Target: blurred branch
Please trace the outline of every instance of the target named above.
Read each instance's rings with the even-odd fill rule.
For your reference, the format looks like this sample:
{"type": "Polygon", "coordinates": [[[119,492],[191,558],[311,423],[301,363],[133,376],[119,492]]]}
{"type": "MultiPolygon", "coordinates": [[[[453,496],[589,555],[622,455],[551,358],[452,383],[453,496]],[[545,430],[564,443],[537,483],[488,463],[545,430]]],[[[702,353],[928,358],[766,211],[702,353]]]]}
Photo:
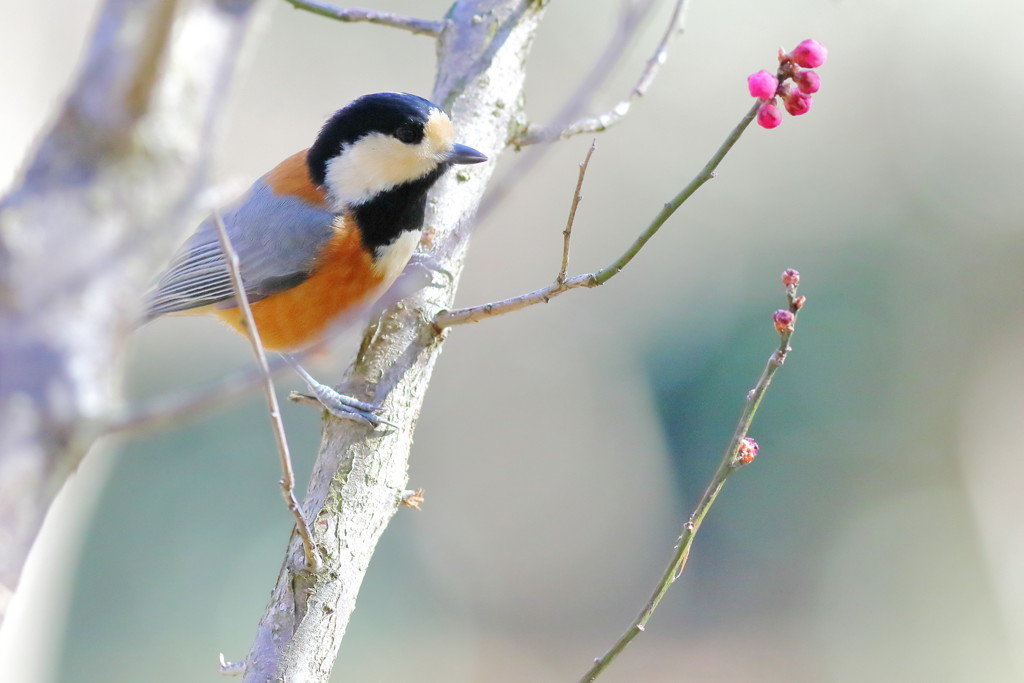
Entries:
{"type": "Polygon", "coordinates": [[[646,228],[617,260],[598,271],[565,279],[557,278],[554,283],[538,290],[497,302],[453,310],[442,310],[434,318],[434,324],[439,329],[461,324],[471,323],[513,312],[534,305],[548,302],[553,298],[573,289],[584,287],[590,288],[602,285],[620,272],[631,261],[662,226],[692,194],[715,175],[715,171],[756,115],[761,102],[757,102],[745,115],[702,169],[673,199],[666,203],[646,228]]]}
{"type": "Polygon", "coordinates": [[[221,250],[224,255],[235,299],[242,314],[246,329],[263,381],[263,387],[279,455],[282,472],[282,478],[279,483],[286,505],[296,519],[296,529],[302,541],[306,568],[313,571],[319,568],[319,560],[306,517],[294,492],[295,478],[289,448],[279,405],[270,369],[241,275],[239,258],[232,244],[220,213],[215,211],[213,217],[221,250]]]}
{"type": "Polygon", "coordinates": [[[581,679],[581,683],[588,683],[595,680],[636,636],[644,631],[649,620],[669,588],[684,570],[695,537],[704,519],[727,480],[734,471],[753,461],[758,449],[756,442],[746,437],[761,402],[777,370],[782,366],[791,350],[789,343],[795,328],[796,315],[805,302],[804,297],[797,297],[797,284],[786,282],[787,276],[794,276],[798,283],[799,273],[789,270],[782,275],[787,287],[788,310],[777,311],[773,319],[780,336],[780,344],[770,357],[755,386],[748,393],[733,435],[717,468],[704,492],[684,526],[673,556],[661,579],[647,603],[631,626],[607,652],[595,660],[593,666],[581,679]]]}
{"type": "Polygon", "coordinates": [[[667,60],[669,43],[674,36],[683,31],[687,0],[677,0],[675,4],[667,27],[653,54],[647,61],[636,83],[626,98],[621,101],[606,113],[597,116],[585,118],[567,124],[557,123],[547,126],[528,126],[509,143],[518,147],[562,139],[583,133],[601,132],[623,120],[628,113],[634,101],[645,94],[667,60]]]}
{"type": "Polygon", "coordinates": [[[42,139],[13,190],[0,203],[0,442],[0,583],[14,591],[25,559],[54,496],[100,432],[99,426],[114,406],[123,344],[136,325],[141,293],[158,265],[166,258],[192,214],[205,178],[207,157],[250,22],[256,0],[194,0],[184,10],[176,0],[107,0],[101,9],[81,69],[55,121],[42,139]]]}
{"type": "Polygon", "coordinates": [[[401,29],[417,34],[427,35],[435,38],[439,36],[443,27],[443,22],[417,19],[398,15],[393,13],[359,8],[340,8],[314,0],[284,0],[295,8],[313,13],[325,17],[344,22],[366,22],[401,29]]]}
{"type": "MultiPolygon", "coordinates": [[[[104,435],[145,433],[171,425],[181,425],[187,420],[208,415],[211,410],[226,405],[259,386],[263,380],[263,374],[259,368],[249,368],[224,377],[203,388],[180,392],[156,399],[140,407],[131,407],[107,421],[102,430],[104,435]]],[[[271,375],[288,366],[283,361],[275,359],[269,363],[271,375]]]]}
{"type": "MultiPolygon", "coordinates": [[[[130,407],[110,417],[103,423],[101,431],[102,435],[137,435],[172,425],[181,427],[188,420],[206,416],[213,410],[227,405],[260,386],[264,381],[264,374],[259,367],[241,370],[225,376],[201,388],[176,392],[150,401],[140,407],[130,407]]],[[[299,362],[322,351],[333,338],[328,337],[303,350],[290,354],[292,359],[299,362]]],[[[292,365],[280,357],[268,359],[269,373],[273,376],[292,365]]],[[[318,399],[314,399],[317,405],[321,405],[318,399]]]]}
{"type": "Polygon", "coordinates": [[[413,500],[408,495],[408,461],[414,429],[443,340],[431,325],[432,312],[451,305],[470,233],[459,228],[472,220],[495,163],[521,113],[526,59],[547,3],[521,0],[460,0],[448,11],[438,43],[438,72],[431,99],[450,111],[461,138],[488,153],[492,160],[441,178],[428,200],[425,220],[438,247],[432,254],[435,267],[452,275],[443,286],[423,288],[387,311],[364,335],[362,346],[339,389],[345,394],[375,396],[397,428],[370,431],[353,427],[352,422],[325,415],[322,442],[303,504],[324,566],[317,572],[300,571],[302,544],[293,534],[268,604],[245,662],[245,681],[262,682],[269,680],[327,682],[362,581],[379,538],[403,500],[413,500]],[[510,103],[497,109],[494,102],[510,103]]]}
{"type": "MultiPolygon", "coordinates": [[[[609,76],[615,64],[619,62],[653,4],[655,0],[643,0],[639,2],[624,2],[614,33],[610,37],[603,50],[588,74],[566,98],[554,119],[556,125],[563,125],[579,116],[589,103],[591,98],[609,76]]],[[[551,145],[535,145],[520,155],[496,183],[492,184],[476,215],[477,222],[483,222],[496,207],[502,202],[521,179],[528,177],[549,149],[551,145]]],[[[523,112],[519,111],[512,130],[503,144],[515,146],[512,141],[523,131],[525,118],[523,112]]]]}

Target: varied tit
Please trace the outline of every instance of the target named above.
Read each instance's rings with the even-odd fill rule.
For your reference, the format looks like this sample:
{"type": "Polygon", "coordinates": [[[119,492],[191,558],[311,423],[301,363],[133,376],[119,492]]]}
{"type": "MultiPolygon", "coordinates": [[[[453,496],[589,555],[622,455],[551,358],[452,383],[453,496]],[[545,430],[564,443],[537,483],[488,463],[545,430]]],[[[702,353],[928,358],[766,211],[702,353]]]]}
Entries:
{"type": "MultiPolygon", "coordinates": [[[[442,110],[424,98],[402,93],[378,93],[361,97],[335,113],[322,128],[311,148],[287,158],[255,183],[241,199],[222,213],[223,224],[240,261],[240,272],[263,345],[270,350],[286,352],[305,348],[323,339],[336,322],[368,307],[388,289],[408,263],[421,236],[427,192],[451,165],[482,163],[487,157],[472,148],[456,143],[453,124],[442,110]]],[[[213,218],[204,221],[183,245],[146,300],[146,320],[166,314],[213,314],[245,334],[244,322],[237,303],[213,218]]],[[[373,405],[364,404],[316,382],[294,360],[289,360],[332,413],[378,424],[373,405]]]]}

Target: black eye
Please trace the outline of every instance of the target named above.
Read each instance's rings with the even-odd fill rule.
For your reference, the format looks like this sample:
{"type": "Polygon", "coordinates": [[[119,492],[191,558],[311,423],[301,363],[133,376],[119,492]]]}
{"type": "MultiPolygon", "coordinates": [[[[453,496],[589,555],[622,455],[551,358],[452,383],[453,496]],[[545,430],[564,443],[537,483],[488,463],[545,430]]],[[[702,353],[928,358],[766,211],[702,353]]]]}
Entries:
{"type": "Polygon", "coordinates": [[[407,126],[399,127],[395,132],[395,137],[402,142],[408,144],[413,143],[418,141],[418,137],[416,130],[407,126]]]}

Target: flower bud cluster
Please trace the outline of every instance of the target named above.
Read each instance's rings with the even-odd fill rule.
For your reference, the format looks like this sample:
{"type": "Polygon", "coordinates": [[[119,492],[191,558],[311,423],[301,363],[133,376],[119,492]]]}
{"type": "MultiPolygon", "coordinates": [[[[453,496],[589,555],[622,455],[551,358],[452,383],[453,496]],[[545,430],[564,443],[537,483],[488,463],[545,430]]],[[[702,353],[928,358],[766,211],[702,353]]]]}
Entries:
{"type": "Polygon", "coordinates": [[[750,95],[762,101],[757,113],[757,123],[767,129],[775,128],[781,123],[782,117],[777,105],[777,99],[781,99],[783,106],[790,115],[797,116],[807,113],[812,106],[812,95],[820,89],[820,76],[812,69],[823,65],[827,56],[827,49],[818,41],[809,39],[803,41],[790,52],[779,51],[779,69],[775,75],[763,70],[749,76],[747,80],[750,95]]]}

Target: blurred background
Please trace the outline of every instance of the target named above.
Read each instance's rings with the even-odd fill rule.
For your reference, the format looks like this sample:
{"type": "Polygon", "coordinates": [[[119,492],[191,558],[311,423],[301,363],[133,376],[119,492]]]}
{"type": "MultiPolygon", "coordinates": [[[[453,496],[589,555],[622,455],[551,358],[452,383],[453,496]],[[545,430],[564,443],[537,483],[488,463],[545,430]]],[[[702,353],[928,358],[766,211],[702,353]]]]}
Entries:
{"type": "MultiPolygon", "coordinates": [[[[745,76],[776,65],[776,51],[813,36],[831,50],[812,112],[769,132],[752,126],[709,184],[684,206],[628,269],[602,289],[573,292],[546,306],[452,331],[432,383],[416,436],[409,485],[427,489],[423,512],[401,510],[383,536],[339,656],[335,681],[572,682],[631,622],[662,572],[682,524],[726,445],[743,398],[777,341],[769,315],[784,304],[781,270],[797,267],[808,302],[784,366],[754,425],[760,457],[730,481],[699,535],[688,568],[643,633],[602,679],[611,682],[1024,681],[1024,547],[1016,519],[1024,510],[1024,305],[1020,25],[1024,25],[1024,3],[904,0],[697,1],[659,79],[622,125],[599,136],[577,219],[570,271],[604,267],[705,162],[749,106],[745,76]]],[[[244,658],[279,566],[291,523],[276,488],[277,462],[262,400],[256,396],[159,435],[98,444],[54,508],[0,642],[6,682],[218,681],[217,656],[244,658]]],[[[369,25],[342,25],[268,1],[261,39],[253,44],[217,156],[217,181],[242,186],[311,140],[323,119],[354,96],[382,89],[430,93],[434,64],[431,40],[369,25]]],[[[589,137],[559,143],[476,232],[458,299],[464,306],[504,298],[548,284],[557,270],[565,215],[589,137]]],[[[1,186],[6,188],[72,77],[99,3],[0,2],[1,186]]],[[[251,363],[246,343],[211,320],[169,319],[140,330],[127,360],[127,394],[135,402],[190,388],[251,363]]],[[[527,111],[544,123],[589,68],[616,27],[618,1],[552,3],[530,59],[527,111]]],[[[604,111],[626,94],[662,31],[672,2],[665,0],[593,100],[591,111],[604,111]]],[[[303,482],[320,435],[316,411],[288,405],[286,420],[303,482]]],[[[340,376],[356,347],[353,333],[316,367],[322,379],[340,376]]],[[[437,18],[446,1],[389,0],[373,7],[437,18]]]]}

